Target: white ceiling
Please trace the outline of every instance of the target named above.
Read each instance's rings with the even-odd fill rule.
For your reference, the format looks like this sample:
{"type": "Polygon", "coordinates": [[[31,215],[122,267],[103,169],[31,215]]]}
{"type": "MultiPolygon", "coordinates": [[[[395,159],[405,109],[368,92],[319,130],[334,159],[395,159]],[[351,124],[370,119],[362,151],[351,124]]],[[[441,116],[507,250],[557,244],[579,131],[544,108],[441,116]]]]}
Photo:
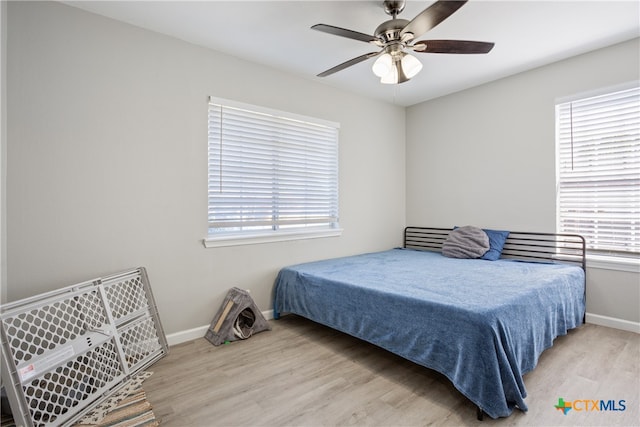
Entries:
{"type": "MultiPolygon", "coordinates": [[[[413,80],[399,85],[382,85],[371,71],[373,58],[327,77],[319,78],[316,74],[354,57],[379,50],[370,44],[311,30],[311,26],[317,23],[329,24],[372,35],[376,27],[390,17],[383,12],[382,1],[255,1],[235,0],[231,1],[68,1],[64,3],[254,62],[262,64],[338,88],[404,106],[408,106],[596,49],[640,36],[640,0],[612,1],[472,0],[439,25],[418,39],[457,39],[495,42],[494,50],[485,55],[416,54],[425,67],[413,80]]],[[[411,0],[399,17],[410,20],[435,1],[411,0]]]]}

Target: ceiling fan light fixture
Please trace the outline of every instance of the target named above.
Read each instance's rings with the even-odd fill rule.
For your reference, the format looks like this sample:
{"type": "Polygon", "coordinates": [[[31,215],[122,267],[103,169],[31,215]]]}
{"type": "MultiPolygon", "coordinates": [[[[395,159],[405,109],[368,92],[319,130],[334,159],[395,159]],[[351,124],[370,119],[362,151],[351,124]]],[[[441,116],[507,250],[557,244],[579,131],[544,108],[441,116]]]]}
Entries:
{"type": "Polygon", "coordinates": [[[390,73],[393,69],[393,60],[391,54],[385,53],[379,57],[374,63],[372,67],[372,70],[375,75],[382,78],[390,73]]]}
{"type": "Polygon", "coordinates": [[[396,84],[399,82],[399,78],[398,67],[399,63],[397,62],[395,63],[394,63],[390,70],[386,75],[382,76],[381,77],[380,82],[383,84],[396,84]]]}
{"type": "MultiPolygon", "coordinates": [[[[383,84],[399,84],[407,81],[419,73],[422,68],[422,65],[419,60],[411,55],[402,52],[395,55],[396,56],[390,55],[391,61],[391,66],[386,74],[383,75],[375,74],[381,77],[380,82],[383,84]]],[[[378,67],[378,71],[382,71],[382,67],[378,67]]]]}
{"type": "Polygon", "coordinates": [[[413,77],[419,73],[423,67],[420,61],[415,57],[409,54],[403,56],[401,61],[401,65],[405,75],[409,79],[413,77]]]}

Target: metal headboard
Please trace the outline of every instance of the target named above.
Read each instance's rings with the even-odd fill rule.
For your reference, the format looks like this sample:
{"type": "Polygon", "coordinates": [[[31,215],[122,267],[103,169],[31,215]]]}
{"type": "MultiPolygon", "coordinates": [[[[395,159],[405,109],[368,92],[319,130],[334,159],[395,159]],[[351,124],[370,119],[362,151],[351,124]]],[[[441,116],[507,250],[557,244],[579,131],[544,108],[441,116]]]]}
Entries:
{"type": "MultiPolygon", "coordinates": [[[[532,232],[523,232],[511,231],[505,243],[501,258],[512,259],[534,262],[554,262],[578,265],[586,271],[585,240],[581,235],[532,232]]],[[[435,228],[410,226],[405,228],[404,235],[404,248],[431,251],[440,251],[452,228],[435,228]]]]}

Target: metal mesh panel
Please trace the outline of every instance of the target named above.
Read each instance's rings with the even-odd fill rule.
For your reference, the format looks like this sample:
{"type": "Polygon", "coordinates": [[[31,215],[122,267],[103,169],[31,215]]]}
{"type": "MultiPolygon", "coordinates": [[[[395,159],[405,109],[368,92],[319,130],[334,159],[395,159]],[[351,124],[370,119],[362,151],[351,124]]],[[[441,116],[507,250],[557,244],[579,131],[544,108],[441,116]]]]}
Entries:
{"type": "Polygon", "coordinates": [[[125,354],[126,362],[130,368],[144,361],[146,357],[161,350],[162,348],[153,319],[149,317],[126,328],[120,332],[120,341],[125,354]]]}
{"type": "Polygon", "coordinates": [[[86,331],[102,325],[106,320],[105,311],[99,296],[95,290],[71,298],[49,304],[3,319],[2,323],[10,340],[9,344],[14,363],[18,365],[59,346],[78,337],[86,331]]]}
{"type": "Polygon", "coordinates": [[[112,385],[116,379],[125,374],[118,357],[116,346],[111,340],[77,357],[33,380],[23,387],[24,393],[34,425],[39,426],[57,425],[58,422],[64,421],[71,409],[77,407],[84,401],[90,401],[95,399],[105,387],[112,385]]]}
{"type": "Polygon", "coordinates": [[[106,285],[106,289],[107,299],[110,305],[113,318],[117,321],[126,318],[132,314],[147,307],[148,303],[143,284],[140,277],[133,277],[115,283],[111,285],[106,285]]]}
{"type": "Polygon", "coordinates": [[[0,314],[0,335],[2,339],[2,378],[17,425],[46,427],[71,424],[114,392],[130,377],[165,355],[168,349],[149,283],[144,268],[134,270],[76,285],[2,306],[0,314]]]}

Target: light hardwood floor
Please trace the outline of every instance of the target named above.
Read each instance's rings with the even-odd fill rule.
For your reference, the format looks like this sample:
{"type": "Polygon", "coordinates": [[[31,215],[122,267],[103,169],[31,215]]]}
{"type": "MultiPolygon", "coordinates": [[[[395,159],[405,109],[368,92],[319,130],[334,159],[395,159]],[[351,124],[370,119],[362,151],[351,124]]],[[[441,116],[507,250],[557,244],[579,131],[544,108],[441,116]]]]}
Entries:
{"type": "Polygon", "coordinates": [[[375,346],[296,316],[290,315],[271,323],[273,330],[255,335],[248,340],[215,347],[205,340],[200,339],[172,347],[169,355],[149,368],[154,374],[143,384],[162,426],[309,426],[365,425],[386,426],[470,425],[484,426],[523,425],[535,426],[640,425],[640,335],[628,332],[587,324],[556,340],[553,346],[543,353],[535,370],[525,376],[529,411],[524,413],[516,409],[510,417],[494,420],[486,416],[483,422],[476,421],[475,406],[458,392],[444,376],[405,360],[375,346]],[[566,415],[554,408],[560,396],[569,401],[581,399],[626,401],[626,411],[579,412],[572,410],[566,415]]]}

